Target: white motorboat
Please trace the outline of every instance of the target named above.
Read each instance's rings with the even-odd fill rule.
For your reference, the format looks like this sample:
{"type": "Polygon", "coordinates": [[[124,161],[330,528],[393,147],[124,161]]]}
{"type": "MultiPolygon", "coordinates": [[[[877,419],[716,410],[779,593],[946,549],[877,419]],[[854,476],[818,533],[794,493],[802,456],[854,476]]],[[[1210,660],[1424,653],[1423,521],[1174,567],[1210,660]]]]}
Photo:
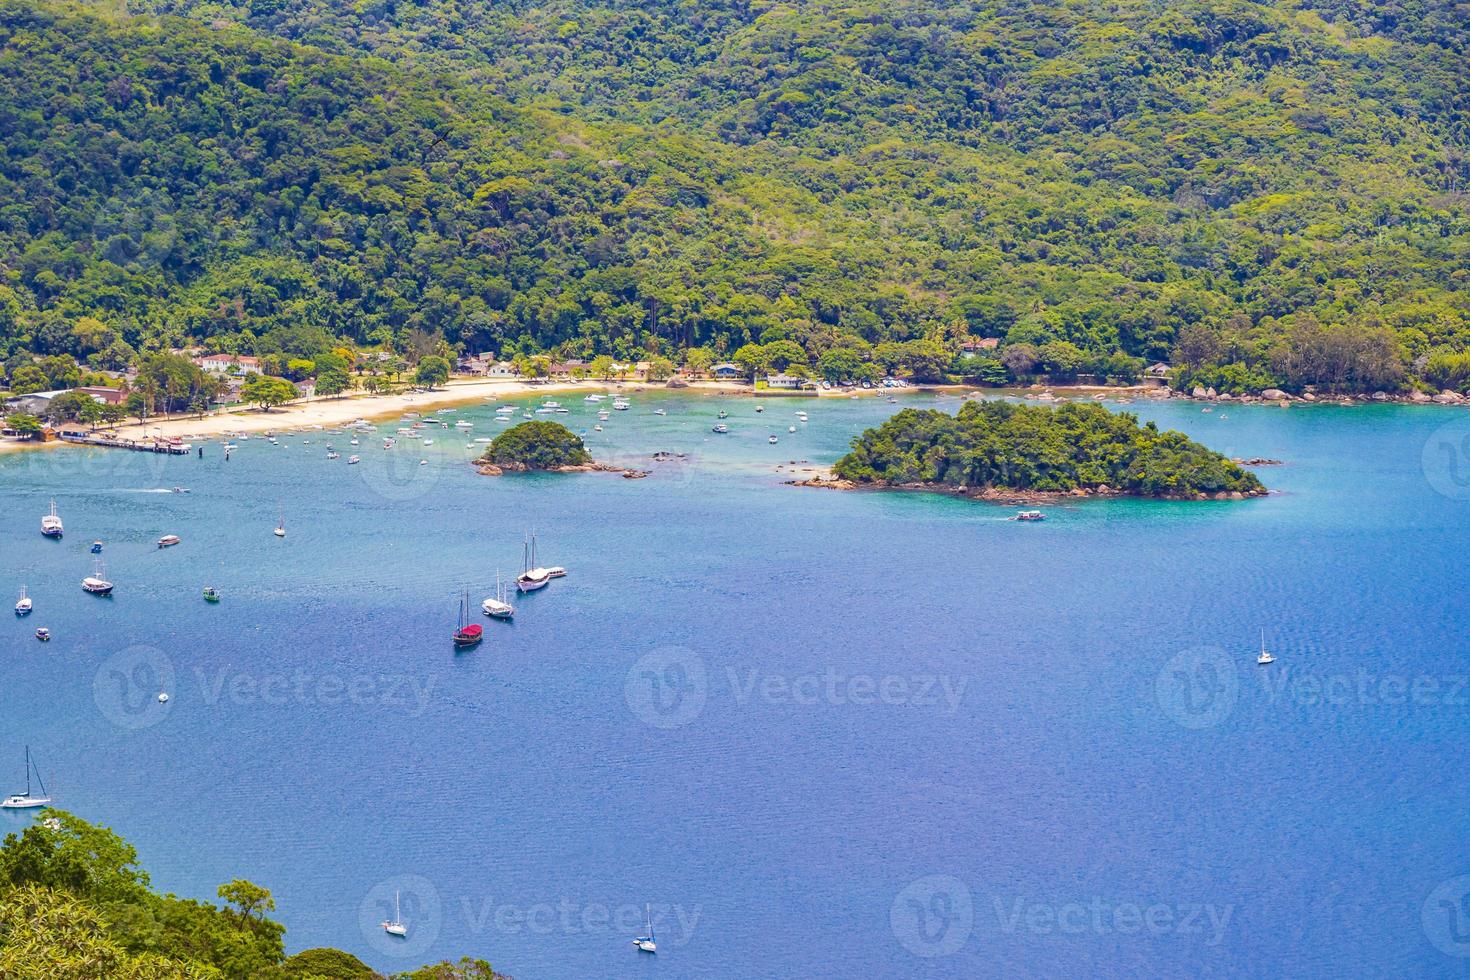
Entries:
{"type": "Polygon", "coordinates": [[[770,435],[767,441],[771,444],[775,444],[778,443],[778,437],[775,435],[770,435]]]}
{"type": "Polygon", "coordinates": [[[169,534],[162,537],[158,540],[157,545],[160,549],[173,546],[181,543],[181,538],[177,535],[169,534]]]}
{"type": "Polygon", "coordinates": [[[625,411],[630,409],[631,405],[627,400],[620,398],[615,398],[612,405],[614,410],[621,411],[625,411]]]}
{"type": "Polygon", "coordinates": [[[655,410],[653,414],[660,416],[666,416],[668,412],[664,409],[660,408],[655,410]]]}
{"type": "Polygon", "coordinates": [[[499,619],[511,619],[514,614],[514,606],[507,601],[506,588],[500,577],[500,573],[497,571],[496,595],[483,600],[482,609],[487,616],[499,619]]]}
{"type": "Polygon", "coordinates": [[[18,793],[13,794],[0,801],[0,808],[11,809],[31,809],[45,807],[52,802],[41,778],[39,771],[29,754],[28,745],[25,750],[25,759],[27,786],[24,794],[18,793]],[[42,791],[37,795],[32,793],[31,776],[34,769],[37,783],[42,791]]]}
{"type": "Polygon", "coordinates": [[[407,929],[401,918],[401,911],[400,906],[399,893],[395,890],[395,915],[392,921],[385,921],[381,924],[385,933],[399,937],[406,937],[407,929]]]}
{"type": "Polygon", "coordinates": [[[46,536],[59,538],[63,536],[64,529],[62,520],[58,516],[54,499],[50,503],[50,513],[41,518],[41,533],[46,536]]]}
{"type": "Polygon", "coordinates": [[[797,427],[793,425],[788,427],[788,432],[793,434],[797,432],[797,427]]]}
{"type": "Polygon", "coordinates": [[[114,587],[113,583],[106,578],[105,567],[99,558],[94,567],[94,574],[83,579],[82,584],[83,589],[91,594],[107,596],[111,594],[114,587]]]}
{"type": "Polygon", "coordinates": [[[29,614],[33,608],[33,604],[31,599],[28,595],[26,587],[23,584],[20,591],[20,597],[15,606],[15,612],[17,616],[24,616],[29,614]]]}
{"type": "Polygon", "coordinates": [[[461,419],[455,422],[454,424],[456,428],[463,429],[468,429],[473,428],[473,422],[461,419]]]}
{"type": "Polygon", "coordinates": [[[361,460],[359,456],[355,455],[350,455],[347,461],[348,465],[352,465],[359,464],[361,460]]]}
{"type": "Polygon", "coordinates": [[[590,394],[584,398],[584,402],[592,402],[594,403],[603,401],[605,396],[600,394],[590,394]]]}

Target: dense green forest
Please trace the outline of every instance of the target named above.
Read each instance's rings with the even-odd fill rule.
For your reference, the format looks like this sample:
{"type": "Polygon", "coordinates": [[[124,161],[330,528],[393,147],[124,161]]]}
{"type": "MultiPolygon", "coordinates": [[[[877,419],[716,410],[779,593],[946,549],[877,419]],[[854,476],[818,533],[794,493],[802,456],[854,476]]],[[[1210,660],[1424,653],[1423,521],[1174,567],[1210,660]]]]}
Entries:
{"type": "Polygon", "coordinates": [[[480,462],[503,467],[513,467],[531,470],[550,470],[564,467],[584,465],[593,461],[580,438],[561,423],[540,420],[523,422],[509,428],[497,435],[480,458],[480,462]]]}
{"type": "Polygon", "coordinates": [[[441,337],[457,350],[568,358],[733,355],[745,345],[794,342],[793,367],[879,363],[879,344],[928,343],[953,356],[966,338],[997,338],[998,349],[946,363],[940,375],[997,383],[1041,375],[1129,380],[1151,360],[1174,362],[1179,382],[1235,391],[1470,386],[1470,20],[1463,2],[1417,0],[1385,5],[1358,0],[1129,2],[858,0],[851,2],[552,0],[536,3],[142,0],[77,6],[0,0],[0,355],[9,374],[40,354],[116,369],[143,352],[198,342],[214,349],[310,361],[340,345],[389,349],[413,362],[441,337]]]}
{"type": "MultiPolygon", "coordinates": [[[[133,847],[115,834],[62,811],[48,810],[45,817],[18,834],[8,834],[0,846],[0,976],[10,980],[384,980],[354,956],[338,949],[312,949],[287,958],[283,945],[284,927],[267,917],[276,908],[270,892],[248,881],[236,880],[218,888],[221,906],[155,893],[133,847]]],[[[481,960],[464,960],[456,964],[444,963],[397,975],[395,980],[507,980],[481,960]]]]}
{"type": "Polygon", "coordinates": [[[1224,494],[1259,494],[1265,490],[1252,473],[1176,431],[1159,431],[1153,422],[1141,426],[1135,415],[1110,412],[1096,404],[1069,404],[1054,408],[987,401],[967,401],[955,416],[933,410],[906,409],[854,439],[852,452],[836,462],[833,473],[844,480],[883,485],[926,485],[938,488],[995,489],[1052,492],[1107,489],[1152,498],[1224,494]]]}

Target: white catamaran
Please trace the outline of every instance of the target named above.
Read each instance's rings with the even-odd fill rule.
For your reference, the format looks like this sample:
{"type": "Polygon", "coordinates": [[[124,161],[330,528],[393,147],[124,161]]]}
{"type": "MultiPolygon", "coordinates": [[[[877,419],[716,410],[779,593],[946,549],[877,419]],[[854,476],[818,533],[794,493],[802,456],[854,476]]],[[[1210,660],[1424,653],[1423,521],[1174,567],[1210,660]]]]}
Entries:
{"type": "Polygon", "coordinates": [[[0,801],[0,808],[13,809],[29,809],[48,806],[52,801],[41,779],[40,773],[29,754],[29,749],[27,745],[25,752],[27,786],[24,794],[14,794],[0,801]],[[31,776],[34,769],[36,781],[41,790],[40,795],[32,795],[31,776]]]}

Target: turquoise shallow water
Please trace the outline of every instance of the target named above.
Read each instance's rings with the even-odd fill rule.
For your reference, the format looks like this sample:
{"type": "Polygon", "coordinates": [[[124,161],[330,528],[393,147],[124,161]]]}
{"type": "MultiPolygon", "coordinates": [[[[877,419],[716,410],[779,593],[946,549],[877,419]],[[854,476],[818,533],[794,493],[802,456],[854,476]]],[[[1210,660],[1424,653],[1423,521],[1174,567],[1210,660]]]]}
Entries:
{"type": "MultiPolygon", "coordinates": [[[[227,464],[216,442],[201,460],[73,450],[0,456],[0,595],[29,585],[37,613],[1,627],[0,788],[21,778],[21,746],[31,744],[61,804],[132,839],[158,887],[200,898],[237,876],[273,889],[291,948],[340,945],[385,970],[471,953],[520,978],[1064,975],[1461,976],[1470,944],[1467,786],[1458,773],[1470,719],[1461,565],[1470,549],[1470,415],[1400,406],[1294,409],[1137,404],[1128,408],[1234,454],[1287,460],[1260,473],[1277,494],[1260,501],[1192,504],[1104,500],[1051,508],[1039,526],[1004,520],[1012,511],[929,495],[851,494],[783,487],[779,463],[835,460],[853,434],[899,408],[880,399],[767,402],[646,393],[587,439],[598,456],[631,462],[659,449],[692,454],[637,482],[606,475],[481,478],[469,470],[465,435],[437,432],[434,447],[393,449],[319,432],[243,442],[227,464]],[[457,656],[449,646],[459,588],[490,595],[497,569],[514,574],[528,530],[569,576],[520,601],[514,625],[488,622],[482,647],[457,656]],[[113,600],[82,594],[92,538],[104,538],[113,600]],[[400,892],[410,937],[390,943],[377,926],[400,892]],[[61,543],[41,538],[37,521],[54,495],[69,532],[61,543]],[[660,954],[633,951],[645,901],[652,904],[660,954]],[[1252,659],[1262,626],[1280,661],[1263,670],[1252,659]],[[729,437],[709,433],[721,404],[731,408],[729,437]],[[218,607],[199,600],[206,583],[225,592],[218,607]],[[46,647],[29,638],[43,624],[57,635],[46,647]],[[269,533],[283,507],[289,535],[269,533]],[[812,421],[787,434],[799,407],[812,421]]],[[[496,431],[489,406],[459,410],[480,437],[496,431]]],[[[569,426],[591,429],[593,406],[566,395],[569,426]]],[[[902,402],[956,407],[958,400],[910,394],[902,402]]],[[[0,813],[0,831],[27,818],[0,813]]]]}

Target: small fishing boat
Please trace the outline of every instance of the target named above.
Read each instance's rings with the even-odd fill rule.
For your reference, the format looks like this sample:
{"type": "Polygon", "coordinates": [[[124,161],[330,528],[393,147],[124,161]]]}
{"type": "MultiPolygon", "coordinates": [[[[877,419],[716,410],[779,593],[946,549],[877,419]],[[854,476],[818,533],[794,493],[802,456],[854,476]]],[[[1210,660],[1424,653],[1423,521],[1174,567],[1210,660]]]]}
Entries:
{"type": "Polygon", "coordinates": [[[94,595],[107,596],[112,593],[114,586],[106,577],[104,564],[98,559],[94,568],[94,574],[83,579],[82,586],[84,590],[94,595]]]}
{"type": "Polygon", "coordinates": [[[551,577],[548,570],[536,564],[536,539],[533,534],[523,546],[523,572],[517,577],[517,588],[522,592],[528,592],[538,590],[549,584],[551,577]]]}
{"type": "Polygon", "coordinates": [[[90,549],[91,553],[96,554],[101,553],[103,549],[103,542],[100,540],[94,540],[90,549]]]}
{"type": "Polygon", "coordinates": [[[469,606],[468,589],[462,593],[460,604],[458,626],[453,636],[453,642],[456,647],[461,648],[471,647],[481,642],[483,638],[483,627],[479,624],[469,622],[469,606]]]}
{"type": "Polygon", "coordinates": [[[603,427],[600,423],[594,425],[594,431],[600,432],[604,431],[603,427]]]}
{"type": "Polygon", "coordinates": [[[712,431],[717,434],[726,434],[730,431],[728,425],[722,423],[718,423],[713,426],[712,431]]]}
{"type": "Polygon", "coordinates": [[[466,420],[459,420],[454,423],[456,428],[463,429],[468,429],[473,428],[473,423],[466,420]]]}
{"type": "Polygon", "coordinates": [[[612,404],[613,409],[619,411],[625,411],[631,409],[631,404],[626,400],[622,398],[615,398],[612,404]]]}
{"type": "MultiPolygon", "coordinates": [[[[16,793],[0,801],[0,808],[11,809],[32,809],[46,806],[52,802],[41,778],[39,770],[29,753],[28,745],[25,750],[25,759],[27,786],[24,794],[16,793]],[[37,783],[42,791],[39,795],[33,795],[31,781],[32,770],[34,771],[37,783]]],[[[49,632],[43,629],[37,631],[38,638],[49,639],[49,632]]]]}
{"type": "Polygon", "coordinates": [[[203,597],[205,601],[213,603],[219,602],[221,598],[219,591],[215,588],[211,586],[203,588],[203,597]]]}
{"type": "Polygon", "coordinates": [[[760,405],[756,405],[754,410],[758,413],[762,413],[764,410],[764,406],[760,405]]]}
{"type": "Polygon", "coordinates": [[[347,461],[348,465],[354,465],[360,463],[360,457],[356,455],[351,455],[347,461]]]}
{"type": "Polygon", "coordinates": [[[31,599],[28,595],[26,587],[22,584],[20,592],[20,596],[14,608],[16,616],[24,616],[29,614],[33,608],[33,604],[31,599]]]}
{"type": "Polygon", "coordinates": [[[62,521],[58,516],[54,499],[50,503],[50,513],[41,518],[41,533],[45,536],[56,538],[62,537],[64,530],[62,521]]]}
{"type": "Polygon", "coordinates": [[[797,432],[797,427],[793,425],[788,427],[788,433],[793,433],[793,434],[797,432]]]}
{"type": "Polygon", "coordinates": [[[161,537],[158,541],[156,546],[160,549],[173,546],[181,543],[181,539],[178,535],[171,534],[161,537]]]}
{"type": "Polygon", "coordinates": [[[497,571],[496,595],[483,600],[482,609],[487,616],[499,619],[511,619],[514,614],[514,606],[508,602],[505,586],[501,579],[500,573],[497,571]]]}
{"type": "Polygon", "coordinates": [[[425,446],[430,446],[434,444],[434,439],[425,439],[422,444],[425,446]]]}
{"type": "Polygon", "coordinates": [[[350,446],[357,446],[360,444],[358,438],[355,437],[350,440],[350,446]]]}
{"type": "Polygon", "coordinates": [[[329,451],[326,455],[326,460],[335,460],[340,458],[340,453],[336,451],[329,451]]]}
{"type": "Polygon", "coordinates": [[[590,394],[584,398],[584,402],[601,402],[605,396],[598,394],[590,394]]]}
{"type": "Polygon", "coordinates": [[[1274,662],[1275,658],[1266,648],[1264,641],[1264,631],[1262,628],[1261,633],[1261,643],[1260,652],[1257,658],[1257,663],[1261,665],[1266,665],[1274,662]]]}
{"type": "Polygon", "coordinates": [[[1045,519],[1044,514],[1038,510],[1025,510],[1017,513],[1013,519],[1018,521],[1029,522],[1041,521],[1045,519]]]}
{"type": "Polygon", "coordinates": [[[186,487],[177,486],[169,488],[171,493],[187,493],[191,492],[190,488],[186,487]]]}
{"type": "Polygon", "coordinates": [[[395,890],[395,915],[392,921],[384,921],[381,925],[385,933],[398,937],[405,937],[407,932],[406,926],[401,919],[401,911],[399,905],[399,893],[395,890]]]}
{"type": "Polygon", "coordinates": [[[38,640],[42,642],[49,642],[51,638],[51,632],[46,628],[42,627],[35,630],[35,635],[38,640]]]}
{"type": "Polygon", "coordinates": [[[728,413],[725,409],[720,409],[717,415],[718,419],[724,419],[728,417],[728,413]]]}
{"type": "Polygon", "coordinates": [[[651,953],[656,953],[656,944],[654,932],[651,923],[651,916],[649,907],[646,903],[645,910],[645,923],[646,935],[637,937],[633,940],[633,944],[642,952],[651,953]]]}

